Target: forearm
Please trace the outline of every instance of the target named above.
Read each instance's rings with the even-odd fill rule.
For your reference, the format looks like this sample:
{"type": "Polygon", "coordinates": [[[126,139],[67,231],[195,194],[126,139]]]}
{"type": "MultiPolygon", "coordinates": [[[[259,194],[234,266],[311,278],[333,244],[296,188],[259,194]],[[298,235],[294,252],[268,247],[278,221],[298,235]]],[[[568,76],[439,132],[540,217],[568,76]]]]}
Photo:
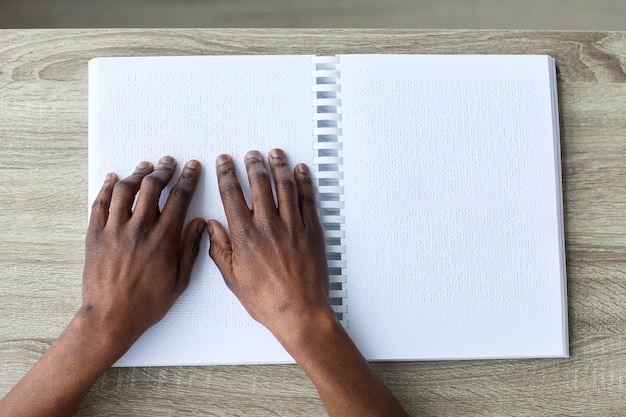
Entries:
{"type": "Polygon", "coordinates": [[[86,322],[76,317],[34,366],[10,392],[0,402],[0,416],[72,416],[90,388],[105,371],[112,365],[119,355],[102,336],[93,331],[86,322]]]}
{"type": "Polygon", "coordinates": [[[381,380],[378,378],[339,323],[331,317],[324,317],[311,321],[309,326],[280,341],[286,348],[315,385],[330,416],[407,416],[405,412],[381,380]]]}

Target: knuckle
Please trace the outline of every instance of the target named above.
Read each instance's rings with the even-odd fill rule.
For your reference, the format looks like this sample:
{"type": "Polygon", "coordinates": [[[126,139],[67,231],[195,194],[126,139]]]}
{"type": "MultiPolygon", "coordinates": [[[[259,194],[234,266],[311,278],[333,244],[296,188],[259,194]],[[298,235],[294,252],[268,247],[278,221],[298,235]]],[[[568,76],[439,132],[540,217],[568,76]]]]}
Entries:
{"type": "Polygon", "coordinates": [[[145,239],[146,236],[148,231],[146,227],[143,223],[139,223],[135,225],[131,228],[131,230],[130,237],[133,242],[139,242],[145,239]]]}
{"type": "Polygon", "coordinates": [[[164,181],[161,177],[157,175],[152,174],[143,178],[142,183],[141,182],[142,187],[155,188],[161,188],[163,185],[164,181]]]}
{"type": "Polygon", "coordinates": [[[267,171],[265,170],[253,170],[255,171],[249,173],[248,177],[251,184],[257,184],[267,182],[269,181],[269,175],[267,171]]]}
{"type": "Polygon", "coordinates": [[[101,188],[100,193],[110,193],[113,188],[114,185],[110,179],[107,179],[103,184],[101,188]]]}
{"type": "Polygon", "coordinates": [[[253,207],[258,206],[262,206],[260,207],[267,206],[272,206],[276,209],[276,204],[274,200],[273,196],[271,192],[267,193],[264,192],[260,193],[255,193],[252,197],[253,203],[253,207]]]}
{"type": "Polygon", "coordinates": [[[200,250],[200,242],[199,240],[195,240],[189,244],[188,247],[188,251],[190,255],[194,258],[199,254],[200,250]]]}
{"type": "Polygon", "coordinates": [[[277,223],[270,221],[264,221],[258,225],[261,233],[267,242],[271,243],[283,240],[285,236],[284,231],[277,223]]]}
{"type": "Polygon", "coordinates": [[[309,192],[312,192],[313,188],[313,180],[311,176],[307,175],[308,176],[304,176],[300,181],[301,186],[306,189],[308,190],[312,190],[309,192]]]}
{"type": "Polygon", "coordinates": [[[307,206],[305,207],[314,206],[316,203],[315,194],[313,193],[304,193],[306,194],[301,194],[299,197],[299,201],[301,206],[307,206]]]}
{"type": "Polygon", "coordinates": [[[220,247],[216,244],[211,244],[209,248],[209,255],[212,259],[217,260],[220,255],[221,251],[220,247]]]}
{"type": "Polygon", "coordinates": [[[281,156],[274,156],[272,160],[272,167],[277,168],[284,168],[288,167],[287,161],[281,156]]]}
{"type": "Polygon", "coordinates": [[[169,164],[165,165],[161,165],[153,172],[161,175],[169,177],[170,176],[174,173],[174,169],[173,165],[169,164]]]}
{"type": "Polygon", "coordinates": [[[235,236],[235,240],[236,240],[241,243],[249,242],[253,235],[253,233],[251,229],[247,227],[241,227],[236,231],[235,236]]]}
{"type": "Polygon", "coordinates": [[[109,209],[110,205],[110,199],[108,198],[97,197],[93,203],[92,206],[92,212],[99,212],[104,211],[109,209]]]}
{"type": "Polygon", "coordinates": [[[248,168],[252,168],[261,165],[261,167],[264,163],[264,161],[262,157],[257,155],[252,155],[246,158],[246,165],[248,168]]]}
{"type": "Polygon", "coordinates": [[[134,183],[127,179],[125,179],[116,183],[114,187],[114,191],[125,194],[134,192],[136,187],[134,183]]]}
{"type": "Polygon", "coordinates": [[[86,246],[90,248],[92,248],[98,245],[102,242],[104,234],[105,233],[101,230],[93,230],[86,235],[86,246]]]}
{"type": "Polygon", "coordinates": [[[189,170],[190,171],[187,170],[182,173],[181,178],[184,181],[195,185],[196,184],[198,180],[198,176],[197,172],[189,170]]]}
{"type": "Polygon", "coordinates": [[[241,187],[239,183],[237,182],[228,182],[230,183],[221,184],[219,188],[220,188],[220,193],[223,199],[229,199],[234,198],[237,194],[241,192],[241,187]]]}
{"type": "Polygon", "coordinates": [[[276,188],[280,190],[290,191],[295,190],[295,182],[293,179],[289,178],[282,178],[276,180],[276,188]]]}
{"type": "Polygon", "coordinates": [[[170,193],[170,199],[184,201],[191,199],[192,194],[191,190],[190,190],[185,187],[179,186],[175,186],[170,193]]]}
{"type": "Polygon", "coordinates": [[[209,248],[209,255],[216,265],[222,274],[222,275],[227,286],[232,290],[231,284],[232,280],[232,270],[229,270],[228,265],[229,261],[227,252],[220,246],[216,244],[212,244],[209,248]]]}

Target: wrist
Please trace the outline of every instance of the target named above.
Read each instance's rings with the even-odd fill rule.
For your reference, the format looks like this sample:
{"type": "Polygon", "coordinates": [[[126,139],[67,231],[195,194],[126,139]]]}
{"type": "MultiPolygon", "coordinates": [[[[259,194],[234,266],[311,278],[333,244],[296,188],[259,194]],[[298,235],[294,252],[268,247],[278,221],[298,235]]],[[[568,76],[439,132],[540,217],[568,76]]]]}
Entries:
{"type": "Polygon", "coordinates": [[[81,310],[76,315],[63,333],[62,337],[66,336],[83,352],[87,353],[94,359],[101,363],[105,369],[109,367],[123,355],[133,342],[126,343],[122,341],[125,339],[104,327],[97,318],[91,316],[81,310]]]}
{"type": "Polygon", "coordinates": [[[285,324],[282,331],[275,333],[276,336],[285,349],[299,362],[301,357],[306,357],[311,352],[320,348],[329,340],[335,339],[345,334],[344,330],[336,319],[332,311],[329,307],[327,310],[323,310],[312,313],[291,322],[285,324]]]}

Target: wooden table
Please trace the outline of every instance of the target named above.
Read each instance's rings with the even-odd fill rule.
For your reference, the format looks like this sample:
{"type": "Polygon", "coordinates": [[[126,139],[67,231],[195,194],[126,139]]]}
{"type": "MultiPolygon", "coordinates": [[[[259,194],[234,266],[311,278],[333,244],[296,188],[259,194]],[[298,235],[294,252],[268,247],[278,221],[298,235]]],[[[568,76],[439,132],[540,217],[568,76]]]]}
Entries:
{"type": "MultiPolygon", "coordinates": [[[[373,366],[411,415],[534,415],[538,416],[571,415],[606,416],[626,413],[626,33],[478,31],[306,30],[173,30],[0,30],[0,395],[4,395],[46,350],[80,306],[83,247],[87,210],[87,63],[92,57],[138,55],[392,53],[550,54],[557,60],[560,104],[571,358],[561,359],[386,363],[373,366]]],[[[84,402],[78,415],[95,416],[243,415],[248,416],[326,414],[314,388],[296,365],[111,369],[98,381],[84,402]]]]}

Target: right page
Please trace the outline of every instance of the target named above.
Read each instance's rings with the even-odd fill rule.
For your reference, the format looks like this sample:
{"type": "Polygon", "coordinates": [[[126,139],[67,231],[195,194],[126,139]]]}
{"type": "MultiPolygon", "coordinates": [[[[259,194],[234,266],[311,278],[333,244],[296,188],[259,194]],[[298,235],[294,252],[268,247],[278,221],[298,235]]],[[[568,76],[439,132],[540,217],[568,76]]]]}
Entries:
{"type": "Polygon", "coordinates": [[[339,61],[342,123],[347,279],[348,331],[368,360],[452,359],[568,356],[565,269],[556,79],[554,61],[548,56],[495,56],[341,55],[339,61]]]}

